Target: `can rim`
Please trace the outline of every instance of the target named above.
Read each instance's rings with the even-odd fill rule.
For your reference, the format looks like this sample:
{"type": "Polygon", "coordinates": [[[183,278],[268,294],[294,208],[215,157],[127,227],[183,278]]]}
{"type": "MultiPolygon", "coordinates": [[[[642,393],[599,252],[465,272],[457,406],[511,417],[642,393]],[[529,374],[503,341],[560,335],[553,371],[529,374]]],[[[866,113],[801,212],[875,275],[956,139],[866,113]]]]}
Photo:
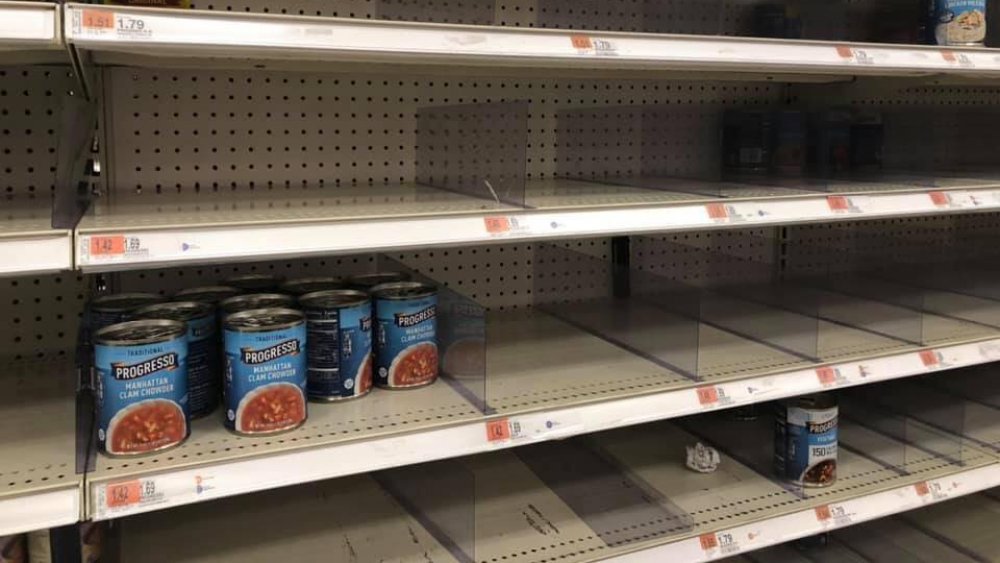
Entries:
{"type": "MultiPolygon", "coordinates": [[[[241,294],[226,298],[219,302],[219,308],[224,311],[228,312],[232,304],[255,299],[274,299],[280,301],[286,301],[290,305],[295,304],[295,299],[287,294],[270,292],[260,292],[258,293],[241,294]]],[[[258,307],[261,308],[274,308],[272,307],[258,307]]]]}
{"type": "MultiPolygon", "coordinates": [[[[149,314],[152,311],[174,307],[190,307],[198,310],[187,320],[193,320],[202,317],[213,316],[215,308],[212,304],[200,301],[189,300],[183,301],[170,301],[148,305],[135,310],[131,315],[138,317],[149,314]]],[[[148,319],[154,319],[157,317],[144,317],[148,319]]],[[[168,319],[172,321],[177,319],[168,319]]]]}
{"type": "Polygon", "coordinates": [[[126,293],[116,293],[98,296],[91,300],[90,307],[92,310],[113,312],[126,311],[165,301],[165,298],[157,294],[145,292],[130,292],[126,293]],[[152,299],[154,302],[136,306],[127,307],[115,306],[109,302],[116,300],[130,298],[152,299]]]}
{"type": "Polygon", "coordinates": [[[293,327],[304,323],[306,319],[305,315],[302,311],[285,307],[274,307],[270,308],[262,308],[240,311],[227,316],[223,323],[226,330],[232,330],[236,332],[262,332],[293,327]],[[279,314],[291,314],[297,318],[293,321],[285,321],[265,326],[257,326],[249,327],[233,326],[233,322],[239,322],[242,318],[247,317],[264,314],[279,314]]]}
{"type": "Polygon", "coordinates": [[[355,306],[371,302],[371,296],[367,293],[363,291],[355,289],[332,289],[308,293],[299,297],[299,302],[303,307],[314,308],[342,308],[355,306]],[[350,296],[356,298],[351,301],[347,301],[331,306],[325,306],[315,303],[318,299],[332,296],[350,296]]]}
{"type": "Polygon", "coordinates": [[[376,285],[371,290],[372,296],[379,299],[398,300],[414,299],[431,296],[437,293],[437,288],[430,284],[424,282],[411,280],[405,281],[392,282],[376,285]],[[415,289],[424,291],[406,295],[396,295],[388,294],[390,291],[399,289],[415,289]]]}
{"type": "Polygon", "coordinates": [[[94,342],[99,345],[122,346],[140,345],[166,342],[187,334],[187,326],[185,322],[167,319],[142,319],[140,320],[128,321],[120,323],[116,323],[100,329],[95,333],[94,342]],[[159,326],[172,329],[169,333],[161,335],[139,339],[133,338],[107,338],[107,333],[132,328],[136,328],[140,326],[159,326]]]}
{"type": "Polygon", "coordinates": [[[235,297],[238,294],[242,294],[242,291],[236,287],[224,285],[212,285],[210,286],[199,286],[190,288],[186,288],[178,291],[173,294],[173,298],[181,297],[185,297],[189,295],[203,293],[212,293],[233,292],[235,297]]]}

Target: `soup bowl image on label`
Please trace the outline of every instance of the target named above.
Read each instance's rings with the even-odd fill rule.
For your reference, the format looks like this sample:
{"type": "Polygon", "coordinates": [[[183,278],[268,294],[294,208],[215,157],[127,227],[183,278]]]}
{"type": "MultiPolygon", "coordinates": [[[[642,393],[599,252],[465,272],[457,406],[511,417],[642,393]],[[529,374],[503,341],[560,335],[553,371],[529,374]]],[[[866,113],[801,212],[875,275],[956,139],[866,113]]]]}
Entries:
{"type": "Polygon", "coordinates": [[[279,431],[296,426],[305,419],[305,403],[299,386],[289,383],[271,383],[255,389],[246,394],[240,402],[236,414],[236,428],[238,432],[252,434],[279,431]]]}
{"type": "Polygon", "coordinates": [[[123,455],[158,450],[181,443],[187,435],[188,429],[185,415],[180,405],[172,401],[163,399],[151,399],[135,403],[120,411],[111,419],[107,432],[106,447],[109,454],[123,455]]]}

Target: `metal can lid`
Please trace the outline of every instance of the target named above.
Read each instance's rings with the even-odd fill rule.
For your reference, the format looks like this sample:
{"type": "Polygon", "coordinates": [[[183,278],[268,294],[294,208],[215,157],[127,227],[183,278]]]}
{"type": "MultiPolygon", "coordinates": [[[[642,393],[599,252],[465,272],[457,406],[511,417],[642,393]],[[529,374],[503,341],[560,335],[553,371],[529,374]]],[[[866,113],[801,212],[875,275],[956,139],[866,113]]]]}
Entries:
{"type": "Polygon", "coordinates": [[[197,301],[216,305],[224,299],[242,294],[240,289],[230,286],[207,286],[190,288],[179,291],[173,295],[173,299],[179,301],[197,301]]]}
{"type": "Polygon", "coordinates": [[[410,275],[400,272],[380,272],[353,276],[347,279],[348,286],[364,290],[370,290],[376,286],[387,283],[407,281],[410,279],[410,275]]]}
{"type": "Polygon", "coordinates": [[[258,292],[266,290],[273,290],[280,286],[284,278],[278,275],[263,273],[250,273],[232,276],[224,280],[224,284],[230,286],[246,291],[258,292]]]}
{"type": "Polygon", "coordinates": [[[214,315],[214,306],[208,303],[195,301],[178,301],[174,302],[161,303],[143,307],[133,312],[133,316],[137,318],[150,319],[165,319],[183,321],[187,321],[206,317],[214,315]]]}
{"type": "Polygon", "coordinates": [[[304,308],[311,309],[334,309],[355,306],[370,303],[370,298],[367,293],[359,290],[345,289],[334,289],[309,293],[299,298],[300,303],[304,308]]]}
{"type": "Polygon", "coordinates": [[[341,289],[347,285],[343,282],[335,277],[314,277],[300,278],[287,281],[281,286],[281,290],[293,295],[300,296],[321,291],[341,289]]]}
{"type": "Polygon", "coordinates": [[[222,301],[219,306],[222,311],[227,315],[246,310],[291,307],[295,307],[296,303],[294,298],[285,294],[269,293],[259,293],[255,294],[240,295],[228,298],[222,301]]]}
{"type": "Polygon", "coordinates": [[[378,299],[397,300],[419,298],[437,294],[437,288],[429,284],[415,281],[400,281],[402,282],[385,283],[372,288],[371,292],[373,296],[378,299]]]}
{"type": "Polygon", "coordinates": [[[180,321],[163,319],[145,319],[114,324],[98,330],[95,336],[95,342],[100,345],[122,346],[152,344],[168,341],[183,336],[187,333],[186,323],[180,321]]]}
{"type": "Polygon", "coordinates": [[[294,309],[282,308],[262,308],[237,312],[230,315],[224,321],[225,329],[241,332],[259,332],[284,329],[301,324],[306,320],[303,312],[294,309]]]}
{"type": "Polygon", "coordinates": [[[837,407],[837,400],[835,395],[830,393],[819,393],[787,399],[786,406],[795,407],[803,409],[829,409],[837,407]]]}
{"type": "Polygon", "coordinates": [[[92,300],[90,306],[91,310],[101,312],[128,312],[141,307],[165,301],[164,297],[149,293],[118,293],[114,294],[100,296],[92,300]]]}

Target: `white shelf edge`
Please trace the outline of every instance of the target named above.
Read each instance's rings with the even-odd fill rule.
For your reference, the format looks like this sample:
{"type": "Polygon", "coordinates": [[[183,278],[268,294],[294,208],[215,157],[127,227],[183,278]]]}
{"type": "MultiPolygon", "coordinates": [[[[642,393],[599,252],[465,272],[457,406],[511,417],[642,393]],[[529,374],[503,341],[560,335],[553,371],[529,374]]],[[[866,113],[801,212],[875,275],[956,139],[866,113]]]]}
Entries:
{"type": "Polygon", "coordinates": [[[817,509],[806,510],[681,541],[637,550],[627,554],[611,557],[605,560],[616,563],[653,563],[667,560],[698,562],[717,560],[805,537],[915,509],[949,499],[971,494],[1000,485],[1000,462],[990,465],[943,477],[827,505],[833,514],[828,518],[821,519],[817,509]]]}
{"type": "Polygon", "coordinates": [[[707,401],[699,387],[520,415],[487,419],[436,429],[277,454],[168,471],[142,473],[132,477],[102,478],[94,473],[87,476],[88,516],[97,521],[285,486],[478,453],[715,410],[837,388],[848,387],[983,363],[1000,358],[1000,338],[827,366],[833,371],[833,379],[822,380],[815,368],[712,385],[715,401],[707,401]],[[129,483],[137,491],[152,491],[151,495],[124,506],[108,507],[109,489],[129,483]],[[512,429],[510,439],[491,442],[487,436],[487,424],[500,424],[512,429]]]}
{"type": "Polygon", "coordinates": [[[459,63],[488,66],[684,69],[735,72],[782,72],[843,75],[901,75],[954,74],[978,76],[1000,75],[1000,56],[994,51],[979,49],[843,43],[704,36],[694,36],[417,23],[273,15],[90,6],[66,4],[67,42],[92,50],[136,49],[133,53],[164,56],[209,57],[251,56],[292,59],[325,59],[414,63],[459,63]]]}
{"type": "Polygon", "coordinates": [[[21,49],[30,50],[42,48],[59,49],[62,45],[61,30],[58,5],[39,2],[16,2],[0,1],[0,50],[21,49]]]}
{"type": "Polygon", "coordinates": [[[709,203],[556,211],[524,211],[443,217],[266,224],[262,225],[113,229],[77,228],[76,267],[86,271],[110,271],[141,267],[207,263],[223,260],[256,260],[295,256],[353,253],[509,241],[521,241],[713,228],[775,225],[964,212],[1000,210],[1000,189],[990,188],[839,196],[821,195],[779,199],[746,200],[721,200],[709,203]],[[126,237],[119,247],[121,252],[95,255],[90,252],[94,237],[126,237]],[[505,228],[496,229],[494,219],[500,219],[505,228]],[[945,194],[943,203],[936,194],[945,194]]]}
{"type": "Polygon", "coordinates": [[[71,487],[56,490],[31,493],[0,499],[0,535],[9,535],[73,524],[79,521],[81,516],[81,487],[79,483],[71,487]]]}
{"type": "Polygon", "coordinates": [[[42,273],[49,273],[73,269],[73,241],[70,230],[63,231],[53,230],[52,234],[46,235],[15,237],[0,237],[0,254],[4,259],[0,264],[0,276],[19,275],[42,273]]]}

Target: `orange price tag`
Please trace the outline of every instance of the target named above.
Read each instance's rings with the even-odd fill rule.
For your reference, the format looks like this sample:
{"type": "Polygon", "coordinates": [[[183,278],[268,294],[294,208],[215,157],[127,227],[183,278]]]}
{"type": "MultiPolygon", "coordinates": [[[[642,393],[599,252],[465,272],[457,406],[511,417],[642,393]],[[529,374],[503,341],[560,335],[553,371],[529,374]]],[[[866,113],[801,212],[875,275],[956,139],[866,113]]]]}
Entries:
{"type": "Polygon", "coordinates": [[[125,238],[122,234],[115,236],[95,236],[90,239],[90,254],[95,256],[108,255],[117,255],[124,254],[125,250],[125,238]]]}
{"type": "Polygon", "coordinates": [[[831,210],[837,212],[845,212],[850,210],[850,203],[847,197],[843,196],[829,196],[827,199],[828,205],[831,210]]]}
{"type": "Polygon", "coordinates": [[[845,59],[850,59],[854,58],[854,52],[852,48],[848,46],[838,45],[836,48],[837,55],[845,59]]]}
{"type": "Polygon", "coordinates": [[[706,208],[709,218],[717,220],[724,219],[728,219],[729,215],[728,211],[725,205],[719,203],[707,204],[706,208]]]}
{"type": "Polygon", "coordinates": [[[822,384],[831,384],[836,382],[836,371],[831,367],[824,367],[816,369],[816,373],[819,380],[822,384]]]}
{"type": "Polygon", "coordinates": [[[493,217],[485,217],[484,222],[487,232],[491,234],[495,234],[509,232],[511,229],[511,223],[509,218],[504,216],[495,216],[493,217]]]}
{"type": "Polygon", "coordinates": [[[589,36],[581,35],[572,35],[571,40],[572,46],[577,49],[593,49],[593,42],[589,36]]]}
{"type": "Polygon", "coordinates": [[[954,52],[949,50],[941,50],[941,55],[943,59],[947,62],[956,62],[957,58],[954,52]]]}
{"type": "Polygon", "coordinates": [[[950,205],[950,200],[945,192],[936,191],[934,192],[929,192],[929,195],[934,205],[942,207],[946,207],[950,205]]]}
{"type": "Polygon", "coordinates": [[[106,503],[108,508],[115,508],[137,504],[140,500],[140,482],[137,480],[126,482],[106,485],[106,503]]]}
{"type": "Polygon", "coordinates": [[[507,418],[504,418],[496,420],[488,421],[486,424],[486,430],[488,442],[492,443],[495,442],[508,440],[511,438],[511,434],[509,422],[507,418]]]}
{"type": "Polygon", "coordinates": [[[914,487],[916,491],[919,496],[925,496],[930,494],[930,489],[926,481],[915,483],[914,487]]]}
{"type": "Polygon", "coordinates": [[[822,505],[814,509],[816,515],[817,521],[824,522],[831,519],[832,517],[831,511],[828,505],[822,505]]]}
{"type": "Polygon", "coordinates": [[[931,367],[939,365],[940,362],[938,354],[932,350],[924,350],[919,353],[920,358],[923,363],[926,367],[931,367]]]}
{"type": "Polygon", "coordinates": [[[702,405],[709,405],[718,402],[719,398],[717,389],[714,387],[701,387],[696,390],[699,402],[702,405]]]}
{"type": "Polygon", "coordinates": [[[718,547],[718,541],[714,533],[707,533],[699,536],[699,541],[702,549],[707,551],[718,547]]]}
{"type": "Polygon", "coordinates": [[[114,29],[114,13],[100,10],[91,10],[82,10],[81,24],[83,28],[94,29],[114,29]]]}

